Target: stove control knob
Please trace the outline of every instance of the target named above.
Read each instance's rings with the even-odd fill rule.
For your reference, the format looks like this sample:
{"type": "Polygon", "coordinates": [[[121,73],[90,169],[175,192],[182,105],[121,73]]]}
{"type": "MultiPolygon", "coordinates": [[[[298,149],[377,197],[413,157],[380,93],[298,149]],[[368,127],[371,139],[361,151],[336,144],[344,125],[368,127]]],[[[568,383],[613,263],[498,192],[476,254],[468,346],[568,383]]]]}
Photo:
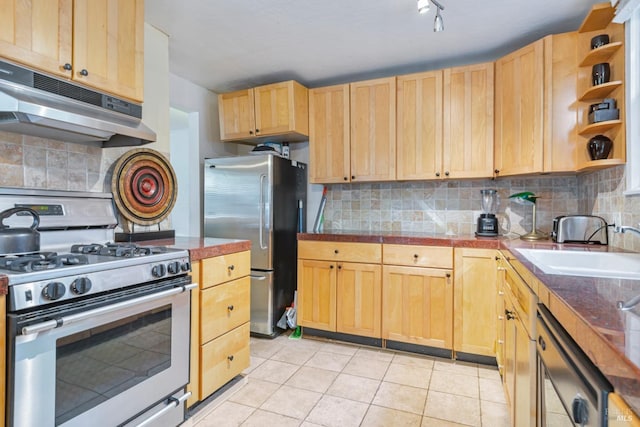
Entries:
{"type": "Polygon", "coordinates": [[[159,278],[165,276],[166,272],[166,268],[164,264],[160,264],[153,267],[151,272],[153,277],[159,278]]]}
{"type": "Polygon", "coordinates": [[[76,294],[81,295],[87,293],[91,289],[92,285],[91,280],[86,277],[81,277],[74,280],[71,285],[71,291],[76,294]]]}
{"type": "Polygon", "coordinates": [[[60,282],[49,282],[42,290],[42,295],[44,299],[51,300],[57,300],[64,296],[66,289],[64,284],[60,282]]]}
{"type": "Polygon", "coordinates": [[[187,261],[181,264],[181,269],[183,272],[187,272],[191,270],[191,266],[189,262],[187,261]]]}
{"type": "Polygon", "coordinates": [[[176,274],[179,273],[180,269],[180,262],[176,261],[172,262],[170,262],[167,266],[168,273],[172,274],[176,274]]]}

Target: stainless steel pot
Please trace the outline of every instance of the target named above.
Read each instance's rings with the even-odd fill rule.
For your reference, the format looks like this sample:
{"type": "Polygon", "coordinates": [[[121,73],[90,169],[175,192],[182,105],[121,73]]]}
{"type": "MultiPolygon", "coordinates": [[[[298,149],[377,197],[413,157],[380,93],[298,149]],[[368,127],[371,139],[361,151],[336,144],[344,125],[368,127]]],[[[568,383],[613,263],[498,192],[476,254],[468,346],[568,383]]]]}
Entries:
{"type": "Polygon", "coordinates": [[[15,254],[37,252],[40,250],[40,235],[37,230],[40,220],[38,213],[32,209],[25,207],[16,207],[0,212],[0,254],[15,254]],[[29,214],[33,217],[33,221],[30,227],[23,227],[11,228],[4,224],[4,220],[20,212],[25,212],[29,214]]]}

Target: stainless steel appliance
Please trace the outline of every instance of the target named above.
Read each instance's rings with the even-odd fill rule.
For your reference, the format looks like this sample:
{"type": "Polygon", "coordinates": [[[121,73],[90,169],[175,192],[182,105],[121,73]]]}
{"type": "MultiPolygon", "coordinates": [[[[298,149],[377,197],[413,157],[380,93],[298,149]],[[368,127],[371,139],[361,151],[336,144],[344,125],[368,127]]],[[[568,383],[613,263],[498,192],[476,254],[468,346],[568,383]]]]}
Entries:
{"type": "MultiPolygon", "coordinates": [[[[306,164],[263,153],[246,156],[205,159],[204,178],[204,236],[251,240],[251,308],[250,329],[253,334],[272,336],[277,335],[276,323],[293,300],[297,281],[297,250],[298,212],[299,200],[306,207],[306,164]]],[[[303,231],[306,220],[304,212],[301,217],[303,231]]]]}
{"type": "Polygon", "coordinates": [[[607,426],[607,407],[608,393],[612,392],[613,388],[562,327],[544,305],[538,305],[537,326],[538,337],[537,341],[538,369],[538,400],[537,416],[540,426],[607,426]]]}
{"type": "MultiPolygon", "coordinates": [[[[184,389],[188,381],[189,353],[190,289],[196,285],[191,283],[188,251],[161,247],[146,247],[112,242],[116,219],[112,194],[12,189],[0,189],[0,209],[27,207],[39,213],[40,222],[41,252],[25,254],[1,254],[0,273],[8,277],[9,289],[7,306],[8,342],[8,425],[16,427],[57,426],[102,426],[131,425],[176,426],[184,420],[186,395],[184,389]]],[[[19,227],[32,221],[32,215],[26,214],[5,219],[5,223],[19,227]]]]}
{"type": "Polygon", "coordinates": [[[586,243],[608,245],[608,223],[602,218],[597,216],[587,215],[567,215],[554,218],[552,228],[551,236],[553,241],[557,243],[586,243]]]}
{"type": "Polygon", "coordinates": [[[141,122],[142,105],[107,94],[94,91],[72,83],[68,80],[54,77],[5,61],[0,61],[0,130],[54,139],[67,142],[96,143],[103,147],[124,146],[135,146],[156,141],[156,134],[141,122]]]}
{"type": "Polygon", "coordinates": [[[498,222],[496,216],[498,205],[497,190],[493,189],[484,189],[480,191],[481,193],[481,203],[482,213],[478,218],[476,236],[498,236],[498,222]]]}

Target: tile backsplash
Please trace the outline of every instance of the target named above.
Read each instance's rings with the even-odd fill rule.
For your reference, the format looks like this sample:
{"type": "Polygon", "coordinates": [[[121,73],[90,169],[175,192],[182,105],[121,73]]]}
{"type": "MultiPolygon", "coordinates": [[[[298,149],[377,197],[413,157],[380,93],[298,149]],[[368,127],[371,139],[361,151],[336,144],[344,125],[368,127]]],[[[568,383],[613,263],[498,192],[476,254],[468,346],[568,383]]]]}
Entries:
{"type": "Polygon", "coordinates": [[[531,230],[532,222],[532,204],[522,205],[509,199],[509,195],[523,191],[533,191],[539,198],[537,202],[537,229],[550,232],[551,222],[555,216],[577,211],[579,203],[578,178],[574,177],[537,177],[524,179],[518,179],[447,181],[424,181],[368,184],[333,185],[328,187],[325,220],[325,228],[342,230],[393,231],[456,234],[470,234],[475,231],[477,218],[481,211],[481,189],[495,188],[499,195],[498,219],[503,233],[509,232],[523,234],[531,230]]]}
{"type": "Polygon", "coordinates": [[[122,154],[132,147],[121,147],[104,149],[96,146],[73,143],[68,143],[12,133],[0,132],[0,165],[2,169],[0,176],[0,186],[98,192],[110,191],[111,179],[110,168],[122,154]]]}
{"type": "MultiPolygon", "coordinates": [[[[523,191],[533,191],[539,198],[537,202],[537,229],[548,233],[551,229],[552,221],[555,216],[567,214],[592,214],[601,216],[610,223],[614,222],[617,216],[621,216],[623,224],[637,226],[640,219],[640,196],[624,196],[625,184],[625,168],[623,166],[577,176],[546,176],[455,181],[423,181],[409,182],[340,184],[328,186],[324,228],[338,230],[395,231],[452,234],[470,234],[475,231],[477,217],[481,212],[480,189],[497,188],[500,199],[498,213],[499,223],[503,233],[525,234],[532,228],[532,205],[520,205],[507,197],[512,194],[523,191]]],[[[640,252],[640,236],[631,233],[617,234],[609,231],[610,245],[640,252]]]]}

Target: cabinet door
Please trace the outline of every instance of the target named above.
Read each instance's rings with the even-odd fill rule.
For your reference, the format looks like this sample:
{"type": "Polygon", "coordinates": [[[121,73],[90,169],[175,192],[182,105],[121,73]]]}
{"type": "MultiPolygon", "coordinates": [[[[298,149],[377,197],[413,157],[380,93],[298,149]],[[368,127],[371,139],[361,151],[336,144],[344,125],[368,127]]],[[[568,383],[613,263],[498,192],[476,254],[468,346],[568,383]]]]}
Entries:
{"type": "Polygon", "coordinates": [[[516,334],[515,341],[515,398],[512,402],[512,407],[514,411],[514,426],[532,427],[535,426],[536,414],[535,415],[536,405],[536,379],[535,374],[536,370],[535,365],[536,360],[535,347],[535,342],[530,340],[526,330],[519,318],[510,321],[515,323],[516,334]]]}
{"type": "Polygon", "coordinates": [[[579,106],[577,90],[578,82],[578,59],[577,32],[571,32],[544,37],[545,73],[544,91],[545,105],[544,127],[545,131],[544,140],[544,172],[574,172],[577,168],[577,136],[578,110],[579,106]]]}
{"type": "Polygon", "coordinates": [[[321,261],[302,259],[298,259],[298,309],[297,311],[298,321],[301,326],[336,332],[336,263],[329,261],[321,261]]]}
{"type": "Polygon", "coordinates": [[[481,178],[493,176],[494,118],[494,66],[492,62],[469,66],[446,69],[444,73],[444,115],[443,138],[443,164],[444,176],[450,178],[481,178]]]}
{"type": "Polygon", "coordinates": [[[496,106],[495,129],[495,166],[501,176],[539,172],[543,171],[543,100],[544,62],[543,51],[544,41],[541,39],[496,61],[496,106]]]}
{"type": "Polygon", "coordinates": [[[263,136],[286,133],[293,131],[301,134],[308,135],[308,90],[294,80],[278,83],[261,86],[254,88],[255,128],[255,136],[263,136]]]}
{"type": "Polygon", "coordinates": [[[350,100],[351,108],[351,181],[384,181],[395,180],[396,174],[396,132],[395,128],[396,96],[396,82],[395,77],[352,83],[350,84],[351,95],[350,100]]]}
{"type": "Polygon", "coordinates": [[[338,183],[350,181],[350,139],[349,84],[313,89],[309,91],[309,176],[311,183],[338,183]]]}
{"type": "MultiPolygon", "coordinates": [[[[192,394],[187,401],[187,408],[200,401],[200,335],[200,287],[191,290],[191,317],[190,340],[190,354],[189,377],[189,384],[187,384],[187,391],[191,391],[192,394]]],[[[193,261],[191,264],[191,275],[193,283],[200,283],[200,261],[193,261]]]]}
{"type": "Polygon", "coordinates": [[[402,76],[397,78],[397,180],[407,180],[434,179],[441,176],[442,170],[442,71],[429,72],[402,76]]]}
{"type": "Polygon", "coordinates": [[[338,263],[337,288],[336,292],[337,304],[337,332],[377,338],[381,338],[381,266],[372,264],[346,263],[338,263]]]}
{"type": "Polygon", "coordinates": [[[233,140],[253,137],[255,128],[254,103],[254,93],[253,89],[247,89],[218,95],[218,102],[221,140],[233,140]]]}
{"type": "Polygon", "coordinates": [[[497,290],[496,311],[497,330],[496,353],[496,359],[499,371],[502,376],[504,376],[505,364],[505,322],[506,324],[505,311],[506,308],[505,299],[504,270],[498,267],[497,277],[498,276],[497,284],[498,292],[497,290]]]}
{"type": "Polygon", "coordinates": [[[504,369],[503,382],[510,412],[511,425],[516,426],[514,422],[516,391],[515,387],[516,365],[516,347],[517,333],[516,322],[514,318],[515,310],[512,303],[509,298],[505,298],[505,328],[504,361],[504,369]]]}
{"type": "Polygon", "coordinates": [[[116,95],[139,101],[143,100],[144,56],[144,0],[123,1],[111,0],[74,0],[73,53],[73,79],[116,95]]]}
{"type": "Polygon", "coordinates": [[[455,261],[454,292],[454,350],[474,354],[495,357],[496,325],[496,284],[497,272],[495,264],[496,251],[488,249],[456,248],[454,252],[455,261]]]}
{"type": "Polygon", "coordinates": [[[389,266],[385,265],[383,271],[382,338],[390,340],[442,348],[447,349],[452,349],[453,333],[453,287],[450,270],[446,270],[412,267],[389,266]]]}
{"type": "Polygon", "coordinates": [[[65,63],[71,65],[72,59],[72,0],[33,0],[28,2],[17,0],[0,0],[0,8],[2,12],[0,16],[0,56],[43,71],[66,77],[71,77],[71,71],[64,68],[65,63]]]}

